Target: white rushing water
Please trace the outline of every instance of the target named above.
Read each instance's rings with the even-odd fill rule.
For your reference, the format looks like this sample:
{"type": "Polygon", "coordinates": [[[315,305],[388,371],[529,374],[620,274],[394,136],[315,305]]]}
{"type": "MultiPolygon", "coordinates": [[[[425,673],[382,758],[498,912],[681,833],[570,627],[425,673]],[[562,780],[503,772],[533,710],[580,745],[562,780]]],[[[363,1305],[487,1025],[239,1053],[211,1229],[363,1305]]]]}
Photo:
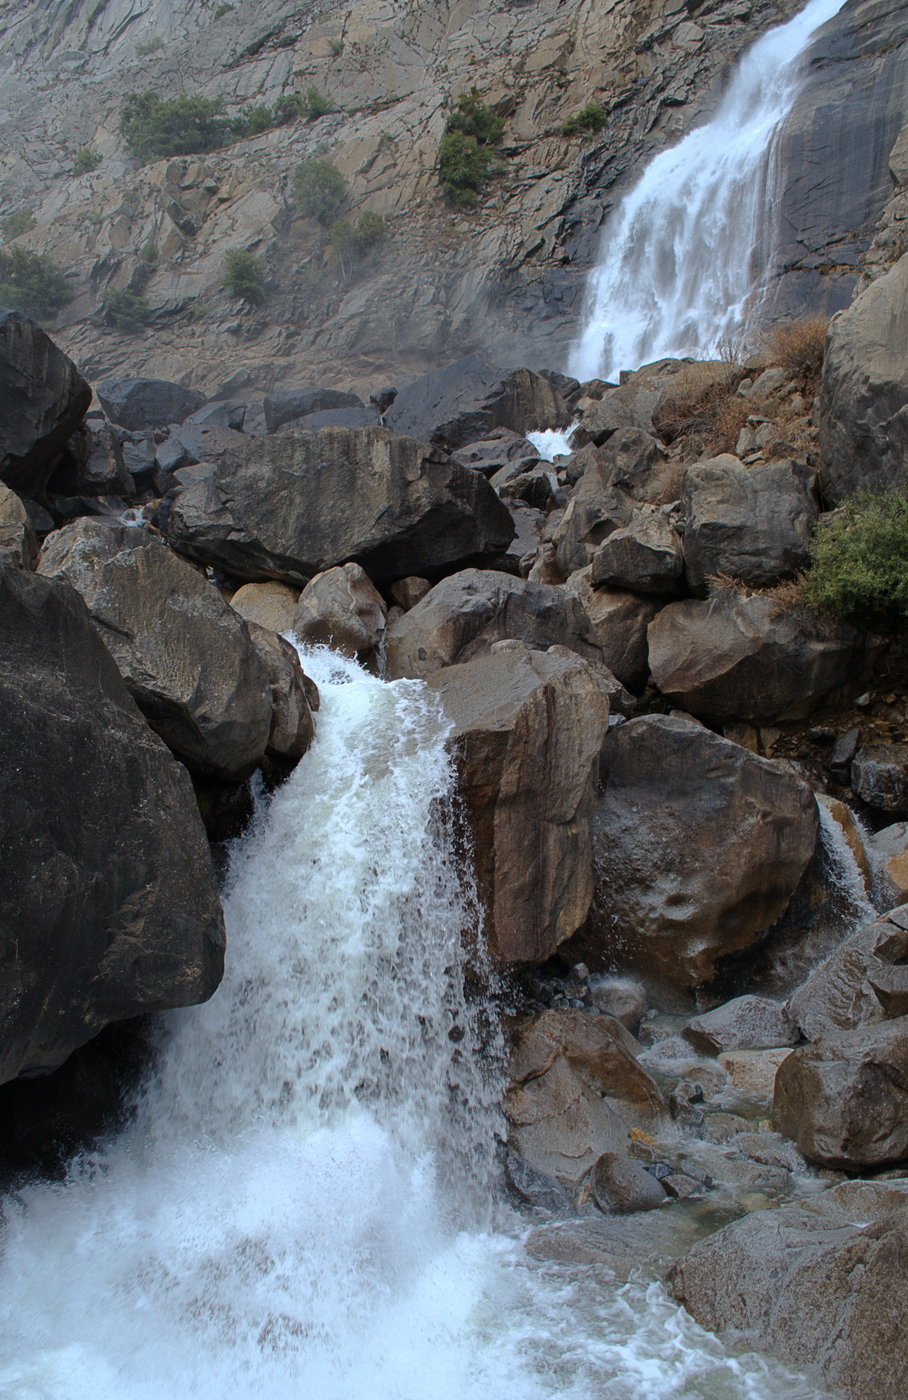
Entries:
{"type": "Polygon", "coordinates": [[[708,357],[736,348],[759,299],[760,274],[770,246],[780,175],[774,156],[774,140],[793,105],[807,52],[817,30],[840,10],[845,0],[812,0],[796,17],[762,36],[739,61],[721,105],[712,120],[654,158],[639,181],[609,217],[603,230],[600,265],[591,274],[584,327],[570,357],[569,372],[581,380],[599,377],[614,381],[619,373],[663,357],[708,357]]]}
{"type": "Polygon", "coordinates": [[[226,898],[230,966],[223,986],[207,1006],[172,1014],[133,1124],[72,1170],[63,1184],[31,1183],[4,1201],[0,1282],[0,1395],[6,1400],[582,1400],[816,1400],[816,1388],[755,1357],[731,1358],[649,1279],[618,1288],[594,1268],[536,1267],[521,1252],[522,1221],[491,1204],[499,1089],[494,1034],[480,1053],[480,1027],[462,993],[461,930],[476,917],[471,884],[458,864],[445,727],[429,694],[418,682],[384,683],[323,652],[306,658],[324,697],[314,747],[259,817],[234,863],[226,898]]]}

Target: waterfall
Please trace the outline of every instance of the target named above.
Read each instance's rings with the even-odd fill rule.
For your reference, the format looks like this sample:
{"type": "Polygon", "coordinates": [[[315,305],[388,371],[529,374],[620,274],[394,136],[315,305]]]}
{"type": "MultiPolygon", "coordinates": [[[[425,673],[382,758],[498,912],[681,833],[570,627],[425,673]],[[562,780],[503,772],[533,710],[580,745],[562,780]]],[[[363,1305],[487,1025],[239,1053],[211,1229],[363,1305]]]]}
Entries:
{"type": "Polygon", "coordinates": [[[419,682],[384,683],[342,659],[318,652],[305,659],[323,694],[315,745],[256,820],[236,854],[226,893],[229,953],[226,981],[208,1005],[170,1014],[153,1075],[138,1097],[131,1126],[73,1165],[63,1184],[31,1183],[3,1200],[0,1270],[0,1398],[12,1400],[560,1400],[817,1400],[817,1387],[756,1356],[731,1357],[648,1277],[618,1288],[608,1268],[539,1266],[521,1252],[527,1222],[504,1208],[491,1214],[500,1086],[497,1042],[464,996],[461,934],[475,923],[475,898],[455,823],[446,725],[430,692],[419,682]]]}
{"type": "Polygon", "coordinates": [[[585,325],[570,357],[569,372],[580,380],[599,377],[614,381],[620,372],[665,357],[709,357],[737,347],[755,310],[761,272],[766,263],[781,175],[774,157],[776,138],[795,101],[806,55],[816,31],[842,8],[844,0],[812,0],[795,18],[763,35],[739,61],[723,101],[710,122],[694,130],[676,146],[658,154],[606,222],[602,237],[600,265],[590,274],[585,325]]]}

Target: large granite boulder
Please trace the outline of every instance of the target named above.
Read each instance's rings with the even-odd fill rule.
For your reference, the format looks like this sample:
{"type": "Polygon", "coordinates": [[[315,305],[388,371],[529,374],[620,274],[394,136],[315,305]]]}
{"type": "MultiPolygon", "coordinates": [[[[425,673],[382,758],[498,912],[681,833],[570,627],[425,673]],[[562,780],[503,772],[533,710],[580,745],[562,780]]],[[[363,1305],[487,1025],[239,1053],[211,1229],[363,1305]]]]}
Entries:
{"type": "Polygon", "coordinates": [[[351,657],[374,655],[384,638],[387,616],[387,609],[382,598],[362,568],[356,564],[345,564],[316,575],[301,592],[291,628],[302,643],[327,645],[351,657]]]}
{"type": "Polygon", "coordinates": [[[760,588],[794,575],[807,567],[809,542],[818,513],[815,491],[815,472],[801,463],[786,460],[747,468],[735,457],[727,454],[686,468],[682,482],[681,507],[687,522],[684,538],[684,556],[688,582],[693,592],[704,597],[710,576],[725,574],[760,588]]]}
{"type": "Polygon", "coordinates": [[[161,428],[174,423],[181,423],[206,403],[206,396],[199,391],[168,381],[136,377],[105,380],[97,386],[97,397],[108,418],[122,428],[133,431],[161,428]]]}
{"type": "Polygon", "coordinates": [[[355,394],[331,389],[319,388],[305,388],[297,390],[281,391],[265,396],[263,405],[267,432],[273,433],[285,425],[318,413],[353,408],[363,408],[362,400],[355,394]]]}
{"type": "Polygon", "coordinates": [[[566,576],[590,563],[597,549],[614,531],[629,526],[638,505],[662,505],[672,498],[678,473],[675,468],[667,465],[661,447],[652,436],[639,429],[622,429],[615,432],[602,447],[585,449],[577,457],[585,465],[562,518],[553,534],[557,565],[566,576]]]}
{"type": "Polygon", "coordinates": [[[650,669],[654,683],[672,702],[713,725],[736,720],[762,721],[802,717],[833,692],[846,687],[861,687],[875,650],[870,639],[847,624],[822,617],[805,607],[792,607],[769,596],[743,593],[721,587],[707,601],[687,600],[671,604],[660,611],[648,628],[650,669]]]}
{"type": "Polygon", "coordinates": [[[904,1393],[904,1370],[896,1360],[908,1298],[908,1182],[854,1182],[826,1190],[806,1202],[750,1213],[699,1242],[673,1266],[668,1279],[674,1294],[701,1325],[724,1336],[738,1348],[767,1350],[792,1367],[818,1367],[827,1385],[850,1400],[901,1400],[904,1393]]]}
{"type": "Polygon", "coordinates": [[[628,525],[613,531],[594,553],[591,565],[591,580],[594,587],[607,586],[646,594],[667,595],[676,594],[680,591],[684,565],[681,540],[670,519],[662,511],[650,509],[635,510],[628,525]]]}
{"type": "Polygon", "coordinates": [[[28,512],[19,495],[0,483],[0,563],[10,563],[17,567],[29,569],[34,568],[38,552],[38,541],[28,512]]]}
{"type": "Polygon", "coordinates": [[[744,1050],[759,1050],[792,1046],[797,1042],[797,1030],[782,1004],[769,998],[745,994],[690,1020],[683,1028],[683,1035],[700,1053],[714,1055],[725,1051],[744,1050]]]}
{"type": "Polygon", "coordinates": [[[29,497],[42,492],[62,452],[81,421],[91,401],[91,390],[72,362],[37,325],[19,313],[0,309],[0,481],[29,497]]]}
{"type": "Polygon", "coordinates": [[[468,661],[489,651],[494,642],[515,638],[542,650],[554,645],[565,646],[590,660],[601,661],[602,653],[586,612],[576,596],[559,586],[535,583],[496,571],[468,569],[441,581],[419,602],[387,629],[387,672],[389,677],[426,678],[441,668],[468,661]]]}
{"type": "Polygon", "coordinates": [[[592,566],[588,565],[570,575],[564,586],[578,597],[587,612],[595,638],[601,648],[603,662],[616,678],[632,692],[638,693],[644,689],[649,676],[647,627],[661,607],[663,602],[627,590],[607,587],[594,587],[592,581],[592,566]]]}
{"type": "Polygon", "coordinates": [[[453,725],[453,743],[473,839],[477,881],[484,906],[486,939],[494,959],[503,964],[543,963],[586,920],[593,892],[591,820],[594,810],[599,757],[609,718],[608,673],[561,647],[535,652],[519,642],[498,643],[489,655],[437,671],[428,678],[453,725]]]}
{"type": "Polygon", "coordinates": [[[232,780],[247,776],[262,758],[268,743],[272,718],[271,687],[243,620],[203,575],[146,530],[82,518],[47,537],[38,568],[45,577],[64,579],[80,593],[101,636],[149,723],[174,751],[213,777],[232,780]]]}
{"type": "Polygon", "coordinates": [[[885,892],[894,900],[900,903],[908,898],[908,822],[897,822],[870,836],[868,844],[871,857],[885,892]]]}
{"type": "Polygon", "coordinates": [[[188,776],[142,718],[76,591],[61,583],[8,568],[0,569],[0,732],[2,739],[0,822],[5,865],[0,902],[0,1081],[51,1070],[109,1022],[206,999],[217,987],[223,968],[224,930],[210,854],[188,776]]]}
{"type": "Polygon", "coordinates": [[[608,963],[630,965],[676,988],[692,988],[710,982],[721,959],[754,946],[784,912],[815,851],[819,823],[812,792],[793,775],[685,718],[650,714],[612,729],[603,748],[603,793],[595,817],[594,832],[597,897],[588,942],[608,963]]]}
{"type": "Polygon", "coordinates": [[[276,633],[282,633],[291,629],[299,597],[299,590],[282,583],[272,582],[245,583],[230,597],[230,605],[249,623],[255,623],[276,633]]]}
{"type": "Polygon", "coordinates": [[[899,906],[845,938],[789,997],[788,1012],[807,1040],[817,1041],[840,1032],[883,1020],[890,1014],[900,1015],[908,1013],[908,1006],[890,1011],[889,1006],[901,983],[903,995],[908,995],[908,934],[903,926],[908,924],[908,906],[899,906]]]}
{"type": "Polygon", "coordinates": [[[772,1120],[776,1129],[793,1140],[808,1161],[848,1171],[891,1166],[908,1159],[908,1015],[877,1024],[860,1026],[791,1052],[776,1075],[772,1120]]]}
{"type": "Polygon", "coordinates": [[[567,425],[571,414],[557,390],[549,380],[526,369],[504,370],[493,367],[477,355],[470,355],[448,366],[421,376],[399,392],[385,416],[386,426],[395,432],[414,437],[452,451],[484,437],[495,428],[507,428],[519,434],[567,425]]]}
{"type": "Polygon", "coordinates": [[[247,622],[250,639],[260,660],[271,691],[272,710],[270,730],[266,750],[269,756],[287,765],[293,765],[307,752],[315,733],[313,710],[318,708],[319,697],[316,685],[303,671],[296,648],[275,632],[254,622],[247,622]]]}
{"type": "Polygon", "coordinates": [[[449,568],[504,551],[515,532],[508,510],[482,476],[457,465],[444,452],[382,429],[328,429],[312,433],[290,430],[270,437],[250,438],[241,450],[226,453],[217,465],[185,469],[158,515],[164,533],[180,551],[242,579],[271,579],[299,585],[336,564],[357,561],[376,582],[449,568]]]}

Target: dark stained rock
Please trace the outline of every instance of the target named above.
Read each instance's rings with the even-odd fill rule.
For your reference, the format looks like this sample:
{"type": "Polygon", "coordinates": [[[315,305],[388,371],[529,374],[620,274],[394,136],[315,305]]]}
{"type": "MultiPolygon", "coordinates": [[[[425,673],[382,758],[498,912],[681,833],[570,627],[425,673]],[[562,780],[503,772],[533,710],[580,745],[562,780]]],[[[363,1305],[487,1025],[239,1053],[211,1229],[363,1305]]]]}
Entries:
{"type": "Polygon", "coordinates": [[[517,475],[538,464],[540,459],[538,450],[522,435],[506,428],[496,428],[481,440],[466,444],[452,452],[453,459],[463,466],[481,472],[490,479],[494,478],[493,483],[498,489],[509,476],[517,475]]]}
{"type": "Polygon", "coordinates": [[[658,601],[628,591],[592,585],[592,565],[571,574],[565,586],[579,598],[587,612],[596,640],[601,647],[603,662],[621,683],[637,694],[645,688],[649,673],[647,627],[662,606],[658,601]]]}
{"type": "Polygon", "coordinates": [[[29,497],[40,493],[52,474],[58,458],[81,421],[91,401],[91,390],[72,362],[36,324],[18,313],[0,309],[0,481],[29,497]]]}
{"type": "Polygon", "coordinates": [[[315,683],[304,674],[296,649],[282,637],[269,629],[254,622],[247,622],[250,639],[261,663],[271,689],[272,717],[266,752],[273,758],[294,764],[308,751],[315,733],[315,724],[312,711],[317,708],[318,693],[315,683]]]}
{"type": "Polygon", "coordinates": [[[893,1356],[908,1301],[908,1184],[902,1182],[868,1183],[856,1181],[828,1189],[805,1203],[751,1213],[700,1241],[670,1270],[669,1282],[674,1294],[701,1325],[733,1340],[736,1347],[765,1349],[795,1368],[818,1366],[827,1385],[851,1400],[902,1400],[905,1374],[893,1356]]]}
{"type": "Polygon", "coordinates": [[[2,745],[0,820],[4,858],[0,929],[4,951],[0,975],[0,1081],[53,1069],[108,1022],[207,999],[217,987],[223,968],[224,930],[210,856],[189,779],[139,713],[76,592],[64,584],[9,568],[0,570],[0,726],[2,745]]]}
{"type": "Polygon", "coordinates": [[[357,428],[381,425],[381,416],[376,408],[371,405],[354,406],[330,408],[301,416],[297,419],[292,420],[293,426],[301,430],[312,431],[326,427],[357,428]]]}
{"type": "Polygon", "coordinates": [[[594,587],[607,586],[626,589],[640,593],[662,595],[677,593],[680,589],[684,565],[681,540],[668,517],[662,511],[636,511],[628,525],[613,532],[598,548],[592,558],[591,577],[594,587]]]}
{"type": "Polygon", "coordinates": [[[272,714],[270,685],[243,621],[205,577],[146,530],[81,519],[48,537],[38,567],[43,576],[66,580],[81,594],[104,641],[149,723],[173,750],[214,777],[235,781],[248,775],[261,759],[268,743],[272,714]]]}
{"type": "Polygon", "coordinates": [[[93,496],[116,495],[128,498],[135,494],[135,486],[125,462],[120,435],[115,428],[103,421],[82,424],[70,440],[47,485],[50,494],[66,496],[93,496]]]}
{"type": "Polygon", "coordinates": [[[246,417],[247,405],[242,402],[227,400],[214,400],[188,415],[182,426],[217,426],[242,431],[246,417]]]}
{"type": "Polygon", "coordinates": [[[133,431],[164,427],[173,423],[182,423],[187,417],[203,407],[207,397],[198,391],[167,381],[144,378],[124,378],[104,381],[96,387],[98,399],[109,419],[120,427],[133,431]]]}
{"type": "Polygon", "coordinates": [[[482,476],[457,465],[443,452],[381,428],[346,429],[330,428],[313,433],[294,431],[244,440],[242,448],[229,452],[213,467],[186,468],[177,474],[177,485],[158,514],[161,529],[179,550],[245,580],[271,579],[300,584],[333,565],[350,561],[360,563],[373,580],[382,581],[451,567],[503,551],[515,533],[508,511],[482,476]]]}
{"type": "Polygon", "coordinates": [[[848,1171],[894,1165],[908,1158],[908,1016],[872,1025],[858,1026],[792,1052],[776,1074],[773,1108],[773,1126],[793,1140],[808,1161],[848,1171]]]}
{"type": "Polygon", "coordinates": [[[814,853],[818,829],[816,805],[810,789],[789,773],[687,719],[650,714],[612,729],[603,748],[603,792],[594,823],[597,898],[588,941],[612,965],[631,965],[678,988],[696,987],[713,979],[717,960],[755,945],[783,913],[814,853]]]}
{"type": "Polygon", "coordinates": [[[331,389],[308,388],[297,390],[277,392],[264,398],[264,412],[268,432],[273,433],[286,424],[315,413],[340,409],[363,407],[362,401],[357,395],[331,389]]]}
{"type": "Polygon", "coordinates": [[[877,810],[892,814],[908,813],[908,744],[874,744],[859,747],[851,766],[851,780],[855,793],[869,806],[877,810]]]}
{"type": "Polygon", "coordinates": [[[570,420],[570,411],[550,381],[526,369],[504,370],[493,367],[476,355],[470,355],[442,369],[425,374],[400,391],[385,416],[386,426],[396,432],[408,435],[452,451],[482,438],[496,428],[508,428],[518,433],[565,426],[570,420]]]}

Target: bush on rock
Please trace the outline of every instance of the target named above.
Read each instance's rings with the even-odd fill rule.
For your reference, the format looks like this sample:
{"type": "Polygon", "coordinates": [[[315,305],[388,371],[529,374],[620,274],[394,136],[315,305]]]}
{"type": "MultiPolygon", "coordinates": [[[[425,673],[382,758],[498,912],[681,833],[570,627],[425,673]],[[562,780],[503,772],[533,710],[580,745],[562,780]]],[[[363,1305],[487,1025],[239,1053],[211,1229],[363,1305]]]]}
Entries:
{"type": "Polygon", "coordinates": [[[449,201],[462,207],[470,207],[476,204],[480,192],[500,168],[492,153],[492,148],[500,142],[504,131],[504,120],[482,101],[478,90],[474,87],[459,96],[454,110],[448,117],[438,153],[439,180],[449,201]]]}
{"type": "Polygon", "coordinates": [[[806,595],[811,603],[864,626],[895,626],[908,615],[908,498],[901,490],[861,491],[819,522],[810,551],[811,566],[805,582],[806,595]]]}
{"type": "Polygon", "coordinates": [[[72,298],[65,274],[58,266],[45,256],[19,248],[12,248],[6,251],[0,249],[0,305],[39,321],[50,320],[72,298]]]}

